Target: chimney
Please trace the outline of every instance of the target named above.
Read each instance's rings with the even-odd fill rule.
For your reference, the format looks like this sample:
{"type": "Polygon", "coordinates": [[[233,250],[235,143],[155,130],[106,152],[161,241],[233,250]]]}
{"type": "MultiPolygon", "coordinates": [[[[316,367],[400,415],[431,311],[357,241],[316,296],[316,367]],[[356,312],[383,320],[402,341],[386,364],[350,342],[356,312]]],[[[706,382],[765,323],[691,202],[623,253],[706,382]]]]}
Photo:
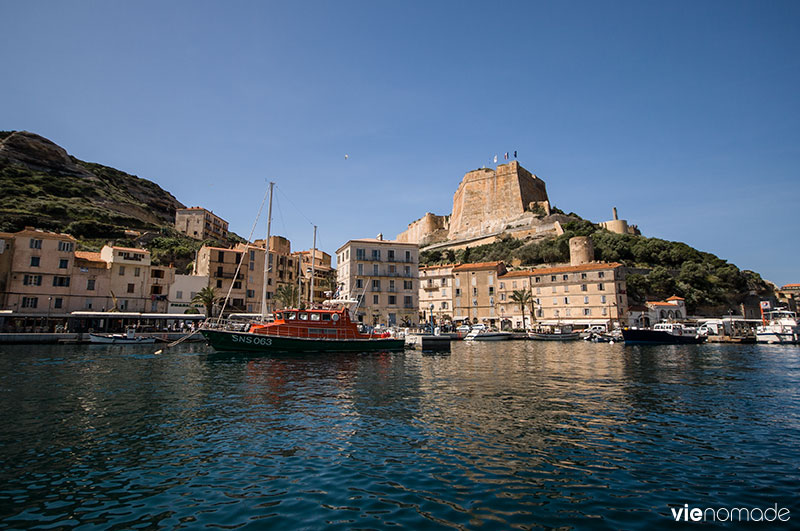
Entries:
{"type": "Polygon", "coordinates": [[[382,241],[383,241],[383,234],[381,233],[380,232],[377,236],[377,240],[382,241]]]}

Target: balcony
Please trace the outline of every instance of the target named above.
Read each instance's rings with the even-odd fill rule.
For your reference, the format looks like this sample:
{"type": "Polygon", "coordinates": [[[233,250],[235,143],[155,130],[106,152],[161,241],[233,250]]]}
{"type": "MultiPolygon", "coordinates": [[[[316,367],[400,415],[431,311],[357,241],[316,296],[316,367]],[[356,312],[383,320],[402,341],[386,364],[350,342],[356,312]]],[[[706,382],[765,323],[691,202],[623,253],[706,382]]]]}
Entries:
{"type": "Polygon", "coordinates": [[[233,274],[235,273],[223,272],[215,272],[213,276],[213,278],[224,279],[230,279],[243,280],[243,276],[241,273],[238,275],[233,274]]]}
{"type": "Polygon", "coordinates": [[[423,288],[425,290],[438,290],[439,288],[439,286],[435,285],[424,285],[423,288]]]}

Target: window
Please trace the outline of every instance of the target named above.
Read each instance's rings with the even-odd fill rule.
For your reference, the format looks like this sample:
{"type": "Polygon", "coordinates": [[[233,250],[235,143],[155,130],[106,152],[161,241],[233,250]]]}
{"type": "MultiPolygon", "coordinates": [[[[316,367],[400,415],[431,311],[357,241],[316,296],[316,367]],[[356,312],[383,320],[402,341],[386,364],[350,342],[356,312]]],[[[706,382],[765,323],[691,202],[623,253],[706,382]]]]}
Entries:
{"type": "Polygon", "coordinates": [[[551,289],[552,293],[557,293],[557,286],[553,285],[551,289]]]}
{"type": "Polygon", "coordinates": [[[128,285],[127,283],[127,293],[134,293],[134,290],[135,286],[133,283],[129,283],[128,285]]]}
{"type": "Polygon", "coordinates": [[[255,267],[255,261],[250,261],[248,265],[250,271],[254,271],[255,267]]]}
{"type": "Polygon", "coordinates": [[[372,260],[380,260],[380,250],[378,249],[373,249],[371,252],[372,260]]]}
{"type": "Polygon", "coordinates": [[[404,281],[404,288],[405,290],[409,290],[413,289],[413,285],[412,281],[404,281]]]}
{"type": "Polygon", "coordinates": [[[225,253],[222,251],[218,251],[218,259],[217,261],[221,263],[224,263],[224,259],[225,253]]]}
{"type": "Polygon", "coordinates": [[[584,308],[584,316],[590,316],[591,314],[591,309],[589,308],[584,308]]]}
{"type": "Polygon", "coordinates": [[[67,242],[59,241],[58,244],[58,250],[61,251],[69,252],[73,251],[74,245],[72,242],[67,242]]]}
{"type": "Polygon", "coordinates": [[[489,294],[490,296],[494,295],[494,287],[491,286],[487,289],[489,290],[489,294]]]}
{"type": "Polygon", "coordinates": [[[410,277],[411,275],[411,270],[410,266],[405,266],[404,270],[405,276],[410,277]]]}
{"type": "Polygon", "coordinates": [[[134,270],[134,275],[135,277],[139,277],[141,272],[140,267],[135,267],[134,270]]]}
{"type": "Polygon", "coordinates": [[[441,309],[448,309],[448,303],[446,302],[441,302],[441,309]]]}
{"type": "Polygon", "coordinates": [[[379,274],[379,265],[377,264],[373,264],[373,276],[378,276],[379,274]]]}
{"type": "Polygon", "coordinates": [[[60,259],[59,262],[59,267],[60,269],[64,269],[68,268],[69,260],[67,259],[60,259]]]}
{"type": "Polygon", "coordinates": [[[390,280],[389,283],[389,291],[395,291],[395,282],[394,280],[390,280]]]}
{"type": "Polygon", "coordinates": [[[608,308],[604,307],[602,309],[602,315],[605,316],[607,315],[607,309],[608,308]]]}
{"type": "Polygon", "coordinates": [[[379,295],[373,295],[373,303],[374,305],[378,305],[379,303],[379,295]]]}
{"type": "Polygon", "coordinates": [[[405,251],[405,258],[406,262],[411,262],[411,255],[410,251],[405,251]]]}
{"type": "Polygon", "coordinates": [[[394,265],[390,265],[388,268],[388,272],[393,275],[394,274],[396,273],[396,266],[394,265]]]}
{"type": "Polygon", "coordinates": [[[30,262],[30,266],[33,267],[39,267],[40,263],[40,257],[36,256],[32,256],[30,262]]]}
{"type": "Polygon", "coordinates": [[[477,287],[473,287],[473,296],[477,296],[478,292],[477,287]]]}
{"type": "Polygon", "coordinates": [[[387,253],[387,259],[390,261],[394,261],[395,259],[395,251],[393,250],[388,250],[387,253]]]}
{"type": "Polygon", "coordinates": [[[581,279],[585,279],[587,278],[587,274],[585,273],[581,273],[581,279]]]}
{"type": "Polygon", "coordinates": [[[88,310],[92,309],[93,305],[93,301],[94,300],[86,298],[88,299],[85,299],[85,309],[89,309],[88,310]]]}
{"type": "Polygon", "coordinates": [[[151,278],[159,278],[163,279],[165,276],[165,271],[161,269],[152,269],[151,272],[151,278]]]}
{"type": "Polygon", "coordinates": [[[42,285],[42,275],[25,275],[23,278],[23,285],[27,285],[40,286],[42,285]]]}
{"type": "Polygon", "coordinates": [[[357,265],[357,274],[359,275],[363,275],[363,265],[364,264],[360,263],[358,264],[357,265]]]}
{"type": "Polygon", "coordinates": [[[63,298],[59,297],[55,297],[53,301],[53,308],[57,309],[61,309],[63,306],[63,298]]]}
{"type": "Polygon", "coordinates": [[[356,288],[361,289],[363,289],[363,279],[356,279],[356,288]]]}
{"type": "Polygon", "coordinates": [[[365,260],[366,258],[366,253],[365,249],[356,249],[356,260],[365,260]]]}
{"type": "Polygon", "coordinates": [[[216,283],[216,287],[218,288],[222,288],[222,280],[217,280],[216,283]]]}
{"type": "Polygon", "coordinates": [[[569,292],[569,285],[564,285],[564,292],[567,293],[569,292]]]}
{"type": "Polygon", "coordinates": [[[460,297],[461,295],[461,290],[460,288],[456,288],[455,291],[455,295],[456,297],[460,297]]]}
{"type": "Polygon", "coordinates": [[[571,317],[571,309],[567,308],[565,311],[565,316],[569,317],[570,315],[571,317]]]}
{"type": "Polygon", "coordinates": [[[239,282],[238,280],[233,282],[233,289],[241,289],[242,285],[240,280],[239,282]]]}
{"type": "Polygon", "coordinates": [[[176,291],[176,298],[179,300],[183,299],[183,293],[181,290],[177,290],[179,291],[176,291]]]}
{"type": "Polygon", "coordinates": [[[247,290],[246,291],[246,297],[249,298],[254,298],[255,296],[255,290],[249,289],[247,290]]]}
{"type": "Polygon", "coordinates": [[[535,282],[538,283],[541,281],[541,277],[537,277],[539,276],[535,277],[535,282]]]}
{"type": "MultiPolygon", "coordinates": [[[[87,282],[87,290],[95,290],[95,284],[96,280],[94,279],[88,279],[87,282]]],[[[179,297],[180,299],[180,294],[179,297]]]]}
{"type": "Polygon", "coordinates": [[[565,274],[562,276],[562,280],[567,281],[569,279],[569,275],[567,274],[565,274]]]}
{"type": "Polygon", "coordinates": [[[473,302],[473,306],[477,306],[478,305],[478,301],[477,299],[473,299],[472,304],[473,302]]]}
{"type": "Polygon", "coordinates": [[[601,272],[598,273],[598,277],[600,278],[604,278],[605,274],[605,273],[601,271],[601,272]]]}
{"type": "Polygon", "coordinates": [[[607,296],[603,295],[601,297],[601,303],[604,304],[606,303],[606,297],[607,296]]]}
{"type": "Polygon", "coordinates": [[[54,276],[53,279],[53,286],[58,287],[68,287],[70,284],[70,277],[66,276],[54,276]]]}
{"type": "Polygon", "coordinates": [[[249,253],[249,258],[251,262],[255,260],[255,250],[250,250],[249,253]]]}
{"type": "Polygon", "coordinates": [[[392,295],[389,295],[388,298],[388,303],[391,305],[395,305],[396,303],[396,296],[392,295]]]}
{"type": "Polygon", "coordinates": [[[558,299],[554,297],[553,300],[553,305],[557,305],[558,303],[558,299]]]}
{"type": "Polygon", "coordinates": [[[124,276],[125,274],[125,266],[120,266],[119,269],[119,276],[124,276]]]}
{"type": "Polygon", "coordinates": [[[604,285],[603,283],[599,283],[598,285],[598,289],[599,291],[603,291],[604,289],[604,285]]]}
{"type": "Polygon", "coordinates": [[[37,308],[38,304],[38,298],[36,297],[22,297],[22,307],[25,308],[37,308]]]}
{"type": "Polygon", "coordinates": [[[569,297],[564,297],[564,304],[567,305],[569,304],[569,297]]]}
{"type": "Polygon", "coordinates": [[[539,287],[536,288],[536,293],[537,295],[541,294],[541,288],[539,287]]]}
{"type": "Polygon", "coordinates": [[[512,281],[512,289],[516,289],[517,287],[517,283],[516,281],[512,281]]]}
{"type": "Polygon", "coordinates": [[[551,278],[551,282],[555,282],[557,278],[555,275],[552,275],[551,278]]]}
{"type": "MultiPolygon", "coordinates": [[[[37,249],[41,249],[42,247],[42,240],[40,239],[32,239],[34,238],[30,239],[30,248],[37,249]]],[[[31,306],[34,307],[36,306],[31,306]]]]}
{"type": "Polygon", "coordinates": [[[586,284],[582,284],[581,287],[581,291],[583,292],[587,291],[587,286],[586,284]]]}
{"type": "Polygon", "coordinates": [[[589,298],[588,296],[584,296],[584,304],[588,304],[589,302],[589,298]]]}

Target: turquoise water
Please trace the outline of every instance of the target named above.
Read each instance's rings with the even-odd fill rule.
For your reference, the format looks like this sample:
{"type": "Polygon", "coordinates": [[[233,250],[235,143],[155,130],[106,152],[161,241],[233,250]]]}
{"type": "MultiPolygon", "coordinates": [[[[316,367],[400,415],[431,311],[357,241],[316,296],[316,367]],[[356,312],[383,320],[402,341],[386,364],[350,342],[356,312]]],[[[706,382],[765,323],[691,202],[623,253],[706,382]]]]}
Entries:
{"type": "Polygon", "coordinates": [[[800,518],[796,492],[800,481],[800,347],[726,345],[631,347],[621,345],[514,341],[476,344],[455,343],[450,355],[424,355],[420,352],[252,357],[214,353],[203,345],[183,345],[157,356],[149,346],[0,346],[0,407],[4,428],[0,434],[0,528],[132,529],[137,528],[367,529],[403,526],[416,529],[645,528],[674,526],[669,507],[768,507],[776,503],[791,510],[792,524],[800,518]]]}

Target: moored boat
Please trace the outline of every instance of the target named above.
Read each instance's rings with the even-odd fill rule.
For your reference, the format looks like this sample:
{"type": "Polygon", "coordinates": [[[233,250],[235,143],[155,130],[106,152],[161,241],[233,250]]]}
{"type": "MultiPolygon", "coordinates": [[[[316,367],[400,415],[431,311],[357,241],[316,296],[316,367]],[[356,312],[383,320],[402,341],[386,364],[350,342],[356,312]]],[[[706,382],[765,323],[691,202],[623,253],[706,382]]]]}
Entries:
{"type": "Polygon", "coordinates": [[[778,309],[764,313],[764,320],[762,324],[756,328],[756,338],[757,342],[777,344],[796,344],[800,343],[800,327],[795,313],[784,309],[778,309]]]}
{"type": "Polygon", "coordinates": [[[89,333],[89,339],[91,343],[102,344],[152,344],[156,342],[155,337],[137,336],[134,329],[128,329],[125,334],[107,334],[89,333]]]}
{"type": "Polygon", "coordinates": [[[299,310],[289,309],[276,312],[274,323],[252,323],[247,331],[227,330],[223,322],[222,326],[211,325],[200,331],[215,350],[226,351],[293,352],[331,351],[394,351],[403,350],[405,346],[405,339],[392,337],[390,333],[374,334],[360,334],[356,323],[352,321],[346,303],[356,301],[332,301],[333,308],[299,310]]]}
{"type": "Polygon", "coordinates": [[[651,328],[626,328],[621,331],[626,344],[699,344],[706,341],[706,336],[699,334],[696,328],[686,326],[680,323],[657,323],[651,328]]]}
{"type": "Polygon", "coordinates": [[[513,338],[513,334],[509,332],[495,331],[477,329],[471,331],[468,335],[464,337],[464,341],[494,341],[509,340],[513,338]]]}
{"type": "Polygon", "coordinates": [[[556,326],[547,330],[533,331],[528,332],[529,339],[537,340],[560,341],[569,341],[578,339],[580,337],[580,333],[576,331],[573,331],[571,326],[562,325],[564,326],[556,326]]]}

